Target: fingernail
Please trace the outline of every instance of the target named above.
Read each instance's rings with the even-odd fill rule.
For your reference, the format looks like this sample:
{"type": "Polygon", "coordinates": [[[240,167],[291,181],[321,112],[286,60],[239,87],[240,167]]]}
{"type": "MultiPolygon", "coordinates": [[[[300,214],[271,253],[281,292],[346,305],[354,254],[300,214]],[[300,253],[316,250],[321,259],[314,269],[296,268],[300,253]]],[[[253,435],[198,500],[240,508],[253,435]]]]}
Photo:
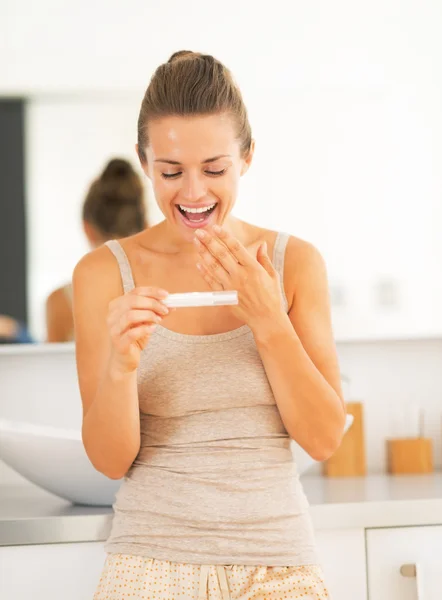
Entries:
{"type": "Polygon", "coordinates": [[[202,269],[202,267],[200,263],[197,263],[196,265],[197,269],[201,271],[202,269]]]}
{"type": "Polygon", "coordinates": [[[267,242],[264,242],[262,248],[263,246],[263,250],[266,254],[267,252],[267,242]]]}
{"type": "Polygon", "coordinates": [[[216,233],[220,233],[221,231],[221,227],[219,225],[215,225],[214,224],[213,229],[216,233]]]}
{"type": "Polygon", "coordinates": [[[197,229],[195,233],[196,236],[200,238],[203,238],[205,235],[205,231],[200,229],[197,229]]]}

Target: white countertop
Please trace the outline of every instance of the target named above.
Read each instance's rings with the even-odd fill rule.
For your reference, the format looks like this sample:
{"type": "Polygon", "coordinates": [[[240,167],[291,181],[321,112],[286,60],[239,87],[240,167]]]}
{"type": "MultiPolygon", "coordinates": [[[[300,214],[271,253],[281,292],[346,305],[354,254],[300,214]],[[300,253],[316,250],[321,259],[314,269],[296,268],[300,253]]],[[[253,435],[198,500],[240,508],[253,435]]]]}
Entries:
{"type": "MultiPolygon", "coordinates": [[[[442,524],[442,473],[422,476],[403,476],[371,475],[359,478],[325,478],[321,476],[304,476],[301,480],[310,505],[315,530],[433,525],[442,524]]],[[[44,491],[31,484],[24,484],[15,486],[0,486],[0,545],[98,541],[105,540],[108,534],[112,517],[112,509],[108,507],[75,506],[44,491]]]]}
{"type": "Polygon", "coordinates": [[[9,356],[18,355],[40,355],[66,353],[74,355],[75,349],[75,344],[72,342],[68,342],[64,343],[44,343],[2,344],[0,347],[0,357],[3,355],[9,356]]]}
{"type": "Polygon", "coordinates": [[[371,528],[384,527],[412,526],[442,524],[442,472],[428,475],[408,476],[373,475],[356,478],[327,478],[320,476],[306,476],[302,478],[304,489],[311,506],[311,514],[315,529],[371,528]]]}

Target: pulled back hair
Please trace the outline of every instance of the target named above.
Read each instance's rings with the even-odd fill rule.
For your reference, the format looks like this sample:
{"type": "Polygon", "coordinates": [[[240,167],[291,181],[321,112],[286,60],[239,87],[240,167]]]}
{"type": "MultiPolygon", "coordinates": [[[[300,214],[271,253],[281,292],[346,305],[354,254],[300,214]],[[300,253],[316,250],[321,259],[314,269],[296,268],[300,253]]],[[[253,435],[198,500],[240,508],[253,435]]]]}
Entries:
{"type": "Polygon", "coordinates": [[[91,184],[84,203],[82,212],[83,220],[93,226],[102,236],[105,241],[112,238],[122,238],[136,233],[146,228],[146,212],[143,186],[140,178],[128,161],[116,157],[108,162],[100,176],[91,184]]]}
{"type": "Polygon", "coordinates": [[[252,139],[251,130],[246,109],[241,93],[230,72],[223,64],[212,56],[185,50],[173,53],[168,61],[157,68],[145,93],[141,106],[138,122],[138,151],[141,161],[146,162],[145,148],[149,145],[148,130],[149,121],[170,116],[199,116],[225,113],[230,115],[234,122],[243,157],[249,153],[252,139]]]}

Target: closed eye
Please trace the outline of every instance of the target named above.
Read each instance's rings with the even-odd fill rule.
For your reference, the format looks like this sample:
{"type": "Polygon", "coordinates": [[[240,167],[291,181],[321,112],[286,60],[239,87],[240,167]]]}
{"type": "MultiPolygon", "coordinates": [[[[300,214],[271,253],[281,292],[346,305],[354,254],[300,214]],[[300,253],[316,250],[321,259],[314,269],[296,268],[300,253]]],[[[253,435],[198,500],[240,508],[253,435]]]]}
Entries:
{"type": "MultiPolygon", "coordinates": [[[[225,173],[227,169],[225,167],[224,169],[217,171],[212,171],[208,170],[204,171],[206,175],[208,175],[214,177],[221,176],[225,173]]],[[[171,174],[167,173],[162,173],[161,176],[165,179],[175,179],[182,175],[182,172],[179,172],[171,174]]]]}
{"type": "Polygon", "coordinates": [[[162,173],[161,176],[165,179],[172,179],[176,178],[182,174],[182,172],[179,172],[171,174],[166,173],[162,173]]]}
{"type": "Polygon", "coordinates": [[[204,172],[208,175],[213,176],[219,176],[223,175],[226,171],[227,170],[225,167],[224,169],[217,171],[211,171],[207,170],[204,172]]]}

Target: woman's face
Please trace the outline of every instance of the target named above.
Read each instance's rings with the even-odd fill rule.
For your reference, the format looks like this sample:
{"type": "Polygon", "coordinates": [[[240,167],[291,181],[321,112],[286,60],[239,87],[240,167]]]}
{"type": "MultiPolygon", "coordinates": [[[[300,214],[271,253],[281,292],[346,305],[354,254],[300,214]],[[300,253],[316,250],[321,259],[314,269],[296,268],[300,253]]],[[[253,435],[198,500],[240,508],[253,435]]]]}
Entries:
{"type": "Polygon", "coordinates": [[[240,148],[233,122],[228,114],[217,115],[186,117],[173,116],[153,121],[148,124],[149,146],[145,150],[147,161],[143,166],[152,183],[158,205],[167,220],[185,241],[192,241],[196,228],[205,228],[214,224],[223,225],[235,204],[240,177],[247,171],[252,159],[253,147],[247,157],[241,157],[240,148]]]}

